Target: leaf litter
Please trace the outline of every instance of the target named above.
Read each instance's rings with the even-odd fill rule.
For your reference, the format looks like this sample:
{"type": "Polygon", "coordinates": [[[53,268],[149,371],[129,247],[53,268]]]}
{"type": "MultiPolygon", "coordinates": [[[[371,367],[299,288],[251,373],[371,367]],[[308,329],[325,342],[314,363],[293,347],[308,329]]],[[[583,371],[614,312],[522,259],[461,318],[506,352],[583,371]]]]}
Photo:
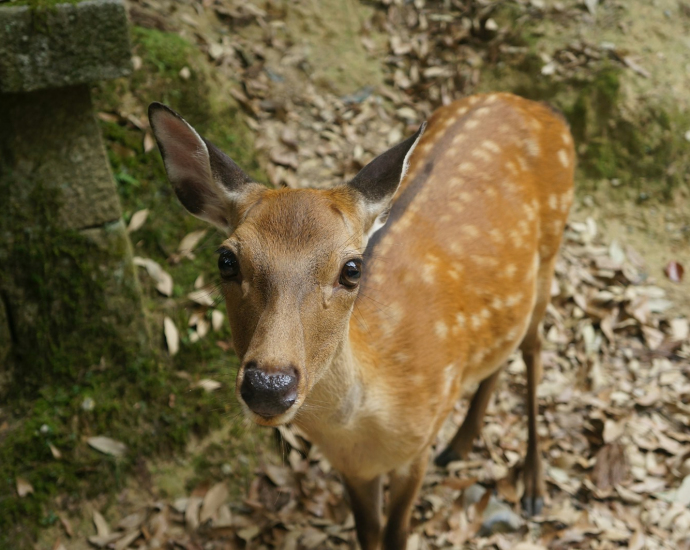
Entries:
{"type": "MultiPolygon", "coordinates": [[[[524,365],[517,354],[509,360],[488,410],[482,435],[469,456],[443,470],[430,466],[414,510],[409,549],[464,548],[475,549],[690,548],[690,345],[687,318],[666,315],[672,305],[633,247],[603,240],[593,219],[568,224],[544,325],[544,380],[539,387],[540,429],[548,494],[543,515],[530,521],[521,516],[519,502],[524,489],[519,473],[526,446],[524,365]]],[[[360,43],[373,54],[385,57],[386,85],[366,88],[344,96],[323,89],[302,73],[309,59],[297,40],[284,33],[283,11],[238,0],[206,0],[183,12],[180,23],[208,55],[219,73],[239,84],[230,92],[243,108],[248,126],[255,131],[270,182],[276,186],[327,186],[351,177],[385,147],[401,140],[438,106],[475,90],[481,78],[480,66],[499,54],[506,62],[519,62],[527,50],[510,42],[511,29],[500,27],[491,16],[497,1],[449,2],[381,0],[372,19],[364,23],[360,43]],[[209,28],[208,20],[227,22],[235,30],[252,24],[263,31],[263,40],[243,38],[242,33],[201,37],[196,28],[209,28]],[[382,30],[390,36],[382,51],[371,35],[382,30]],[[290,75],[300,72],[300,87],[290,86],[290,75]]],[[[88,538],[94,546],[124,548],[353,548],[355,524],[339,477],[315,447],[310,447],[292,430],[281,430],[289,444],[282,464],[265,463],[257,469],[243,499],[231,498],[225,484],[200,483],[189,495],[134,504],[134,520],[127,515],[111,533],[100,514],[94,517],[97,533],[88,538]]],[[[572,78],[603,58],[647,77],[647,71],[627,52],[580,41],[543,58],[542,76],[556,80],[572,78]]],[[[521,17],[587,18],[599,14],[598,2],[560,2],[551,9],[541,0],[514,2],[521,17]]],[[[187,295],[194,305],[189,324],[199,332],[214,301],[201,278],[187,295]]],[[[460,402],[436,440],[437,453],[462,421],[468,402],[460,402]]],[[[205,234],[197,232],[184,238],[172,262],[189,255],[205,234]]],[[[172,4],[154,0],[134,3],[138,9],[167,14],[172,4]]],[[[164,290],[165,279],[147,259],[136,260],[164,290]]],[[[681,280],[683,267],[672,261],[665,271],[670,280],[681,280]]],[[[193,385],[213,392],[221,384],[206,378],[193,385]]],[[[223,321],[222,313],[212,309],[210,324],[215,331],[223,321]]],[[[99,113],[118,120],[132,116],[99,113]]]]}

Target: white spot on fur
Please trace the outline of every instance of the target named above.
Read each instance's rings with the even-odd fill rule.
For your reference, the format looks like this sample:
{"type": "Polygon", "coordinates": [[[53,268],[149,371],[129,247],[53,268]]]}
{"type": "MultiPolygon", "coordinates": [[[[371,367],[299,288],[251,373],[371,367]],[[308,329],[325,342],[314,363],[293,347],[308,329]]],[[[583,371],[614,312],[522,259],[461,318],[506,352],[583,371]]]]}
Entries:
{"type": "Polygon", "coordinates": [[[434,264],[430,263],[426,263],[422,269],[422,280],[426,283],[430,285],[435,282],[435,270],[436,268],[434,264]]]}
{"type": "Polygon", "coordinates": [[[479,121],[475,119],[470,119],[464,125],[466,130],[470,130],[474,129],[479,125],[479,121]]]}
{"type": "Polygon", "coordinates": [[[488,162],[492,160],[492,155],[488,152],[482,149],[476,148],[478,149],[474,149],[471,153],[474,157],[484,161],[488,162]]]}
{"type": "Polygon", "coordinates": [[[569,133],[570,132],[564,131],[561,135],[562,140],[564,144],[564,145],[568,146],[572,143],[572,139],[569,133]]]}
{"type": "Polygon", "coordinates": [[[554,210],[557,209],[558,205],[558,195],[554,194],[551,194],[548,199],[548,204],[550,208],[554,210]]]}
{"type": "Polygon", "coordinates": [[[469,224],[465,225],[463,225],[460,229],[463,233],[472,238],[475,238],[479,236],[479,232],[476,226],[469,224]]]}
{"type": "Polygon", "coordinates": [[[445,120],[442,125],[445,128],[447,128],[453,125],[458,120],[454,117],[450,117],[445,120]]]}
{"type": "Polygon", "coordinates": [[[473,171],[477,168],[476,167],[473,163],[469,162],[465,161],[467,162],[463,162],[458,166],[458,170],[465,172],[473,171]]]}
{"type": "Polygon", "coordinates": [[[511,264],[506,265],[504,269],[504,273],[505,273],[507,277],[511,278],[515,276],[516,270],[517,270],[516,265],[511,263],[511,264]]]}
{"type": "Polygon", "coordinates": [[[564,168],[568,168],[569,164],[569,160],[567,152],[563,149],[560,149],[557,154],[560,161],[564,168]]]}
{"type": "Polygon", "coordinates": [[[465,134],[460,133],[455,135],[452,141],[452,145],[456,146],[460,144],[466,140],[466,138],[465,134]]]}
{"type": "Polygon", "coordinates": [[[500,244],[504,242],[504,233],[499,229],[497,228],[493,228],[489,231],[489,235],[492,241],[494,241],[496,244],[500,244]]]}
{"type": "Polygon", "coordinates": [[[482,142],[481,147],[493,153],[498,154],[502,151],[501,150],[500,146],[495,142],[490,140],[484,140],[486,141],[482,142]]]}
{"type": "Polygon", "coordinates": [[[523,297],[522,293],[517,293],[510,295],[506,298],[506,302],[505,302],[507,307],[513,307],[520,303],[523,297]]]}
{"type": "Polygon", "coordinates": [[[524,141],[525,146],[527,153],[531,156],[536,158],[540,156],[541,150],[538,142],[534,139],[529,138],[524,141]]]}
{"type": "Polygon", "coordinates": [[[436,335],[441,339],[446,339],[448,334],[448,327],[445,322],[441,321],[436,321],[434,328],[435,330],[436,335]]]}

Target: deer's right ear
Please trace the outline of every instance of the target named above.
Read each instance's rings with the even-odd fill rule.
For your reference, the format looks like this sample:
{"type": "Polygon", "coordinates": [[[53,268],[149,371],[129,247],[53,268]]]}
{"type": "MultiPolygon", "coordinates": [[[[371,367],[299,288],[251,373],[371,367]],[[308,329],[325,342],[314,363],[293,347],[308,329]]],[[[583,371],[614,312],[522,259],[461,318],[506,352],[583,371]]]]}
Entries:
{"type": "Polygon", "coordinates": [[[241,205],[263,191],[264,187],[256,183],[231,159],[216,147],[202,137],[180,116],[170,108],[160,103],[152,103],[148,110],[149,120],[162,157],[168,177],[180,202],[192,214],[219,227],[227,233],[231,233],[236,225],[241,205]]]}

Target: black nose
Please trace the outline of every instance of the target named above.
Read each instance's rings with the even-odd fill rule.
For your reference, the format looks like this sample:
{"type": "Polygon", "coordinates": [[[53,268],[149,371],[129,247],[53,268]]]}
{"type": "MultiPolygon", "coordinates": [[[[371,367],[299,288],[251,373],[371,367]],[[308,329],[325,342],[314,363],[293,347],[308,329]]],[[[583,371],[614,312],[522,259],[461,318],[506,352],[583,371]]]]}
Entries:
{"type": "Polygon", "coordinates": [[[283,413],[293,405],[297,397],[298,373],[295,367],[291,365],[287,367],[272,369],[274,372],[266,372],[258,368],[257,364],[252,361],[245,364],[244,378],[240,390],[242,398],[250,409],[257,414],[266,417],[271,417],[283,413]]]}

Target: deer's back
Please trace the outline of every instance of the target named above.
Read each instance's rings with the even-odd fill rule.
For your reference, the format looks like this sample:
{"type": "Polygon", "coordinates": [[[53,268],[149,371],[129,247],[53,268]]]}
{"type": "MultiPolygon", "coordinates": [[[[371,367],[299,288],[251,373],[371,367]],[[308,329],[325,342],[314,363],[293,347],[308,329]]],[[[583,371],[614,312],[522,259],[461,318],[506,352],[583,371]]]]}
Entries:
{"type": "Polygon", "coordinates": [[[387,224],[369,243],[363,285],[350,326],[354,343],[368,355],[373,384],[387,384],[386,398],[393,404],[390,410],[406,409],[405,420],[417,418],[420,430],[444,416],[457,397],[463,382],[478,382],[497,369],[519,343],[527,327],[535,299],[535,289],[539,268],[556,254],[571,201],[574,160],[573,141],[564,119],[548,107],[506,93],[462,99],[435,112],[414,155],[387,224]]]}

